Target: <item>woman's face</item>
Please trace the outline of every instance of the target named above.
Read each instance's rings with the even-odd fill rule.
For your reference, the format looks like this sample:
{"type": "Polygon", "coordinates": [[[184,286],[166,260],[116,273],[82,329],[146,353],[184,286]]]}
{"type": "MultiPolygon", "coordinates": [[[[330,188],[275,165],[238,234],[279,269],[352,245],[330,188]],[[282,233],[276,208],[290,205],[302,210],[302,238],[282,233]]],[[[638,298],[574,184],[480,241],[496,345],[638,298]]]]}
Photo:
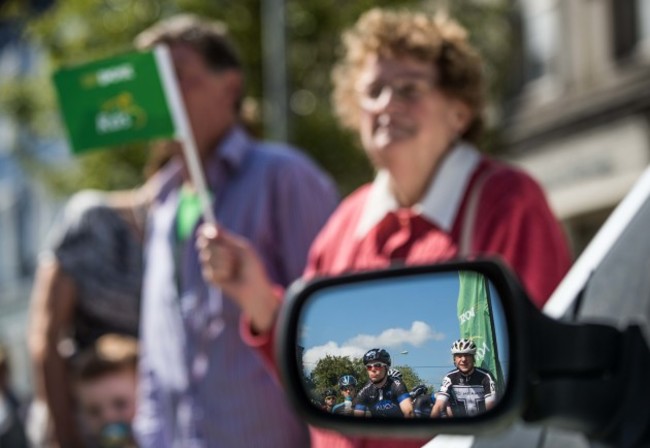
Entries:
{"type": "Polygon", "coordinates": [[[390,171],[408,169],[412,166],[431,172],[450,145],[465,129],[471,117],[469,109],[464,103],[446,95],[436,87],[436,71],[432,65],[412,58],[380,58],[376,56],[369,56],[366,61],[355,86],[360,109],[360,137],[365,150],[376,169],[386,169],[390,171]]]}

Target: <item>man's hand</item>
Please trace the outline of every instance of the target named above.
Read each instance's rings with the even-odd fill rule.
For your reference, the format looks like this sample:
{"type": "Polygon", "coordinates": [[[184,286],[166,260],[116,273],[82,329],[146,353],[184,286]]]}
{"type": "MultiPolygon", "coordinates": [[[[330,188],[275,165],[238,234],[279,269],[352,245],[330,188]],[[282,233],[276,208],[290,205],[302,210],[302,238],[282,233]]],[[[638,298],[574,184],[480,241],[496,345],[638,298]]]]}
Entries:
{"type": "Polygon", "coordinates": [[[210,224],[204,224],[198,229],[197,244],[202,270],[202,274],[205,280],[222,289],[226,296],[233,300],[250,319],[254,330],[260,333],[266,333],[272,329],[279,304],[279,299],[276,295],[262,263],[254,249],[247,240],[228,232],[217,226],[210,224]]]}

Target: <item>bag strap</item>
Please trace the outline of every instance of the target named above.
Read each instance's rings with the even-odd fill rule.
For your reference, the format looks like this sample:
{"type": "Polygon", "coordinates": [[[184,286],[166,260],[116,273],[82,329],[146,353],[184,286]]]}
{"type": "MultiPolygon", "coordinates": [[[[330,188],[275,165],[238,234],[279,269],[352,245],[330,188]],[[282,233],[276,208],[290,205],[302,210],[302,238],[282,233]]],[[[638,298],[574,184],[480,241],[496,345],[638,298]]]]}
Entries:
{"type": "Polygon", "coordinates": [[[464,216],[458,248],[458,257],[466,257],[470,255],[472,250],[473,234],[478,210],[479,202],[485,183],[492,175],[498,171],[497,167],[490,166],[481,173],[472,186],[469,196],[464,216]]]}

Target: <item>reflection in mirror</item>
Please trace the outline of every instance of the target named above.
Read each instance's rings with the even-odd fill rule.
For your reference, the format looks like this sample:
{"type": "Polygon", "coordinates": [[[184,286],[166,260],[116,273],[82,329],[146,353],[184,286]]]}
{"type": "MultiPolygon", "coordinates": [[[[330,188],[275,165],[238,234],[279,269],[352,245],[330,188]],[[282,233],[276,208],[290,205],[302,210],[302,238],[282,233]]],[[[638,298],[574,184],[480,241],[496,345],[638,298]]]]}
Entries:
{"type": "Polygon", "coordinates": [[[430,273],[352,283],[325,288],[314,293],[305,306],[300,317],[298,355],[304,374],[304,385],[314,405],[326,412],[357,417],[442,418],[471,417],[490,410],[503,395],[507,384],[509,349],[505,321],[500,299],[491,282],[478,272],[456,272],[430,273]]]}

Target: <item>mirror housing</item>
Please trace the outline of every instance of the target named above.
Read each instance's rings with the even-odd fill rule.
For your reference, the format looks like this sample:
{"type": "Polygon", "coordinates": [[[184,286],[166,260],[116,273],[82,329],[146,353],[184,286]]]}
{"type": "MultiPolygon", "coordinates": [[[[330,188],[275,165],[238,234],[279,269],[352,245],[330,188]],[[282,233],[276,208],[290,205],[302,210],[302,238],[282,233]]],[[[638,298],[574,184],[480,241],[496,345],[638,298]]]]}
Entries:
{"type": "MultiPolygon", "coordinates": [[[[424,266],[404,267],[296,282],[289,290],[280,312],[276,336],[276,352],[281,378],[292,405],[310,424],[352,435],[383,436],[405,438],[429,438],[437,434],[481,434],[500,431],[519,419],[531,422],[541,422],[569,429],[579,430],[591,438],[615,442],[631,438],[635,440],[645,437],[645,432],[636,428],[632,435],[620,428],[626,417],[619,411],[625,404],[619,402],[625,393],[620,384],[629,384],[629,373],[623,366],[632,363],[637,372],[639,384],[643,384],[642,373],[650,367],[650,354],[638,327],[630,327],[623,332],[608,325],[566,323],[550,319],[534,307],[515,275],[499,261],[485,259],[473,261],[462,261],[424,266]],[[309,300],[319,293],[344,286],[358,287],[392,279],[415,280],[425,275],[451,273],[459,271],[471,271],[481,274],[490,281],[500,298],[509,346],[509,361],[506,391],[493,408],[482,414],[470,417],[431,419],[354,418],[328,413],[313,405],[302,379],[303,372],[297,348],[300,337],[300,322],[309,300]]],[[[650,399],[650,387],[637,388],[632,394],[645,401],[650,399]]],[[[638,415],[647,422],[650,417],[650,410],[636,410],[638,415]]]]}

